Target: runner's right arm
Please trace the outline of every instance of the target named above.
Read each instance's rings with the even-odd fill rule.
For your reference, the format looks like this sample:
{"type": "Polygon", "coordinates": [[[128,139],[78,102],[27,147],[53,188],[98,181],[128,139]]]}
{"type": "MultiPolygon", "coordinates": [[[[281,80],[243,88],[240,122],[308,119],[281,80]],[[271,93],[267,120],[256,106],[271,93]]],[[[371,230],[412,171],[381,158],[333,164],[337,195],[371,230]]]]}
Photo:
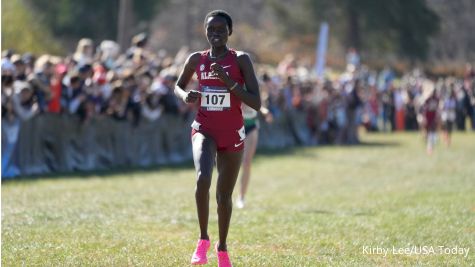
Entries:
{"type": "Polygon", "coordinates": [[[175,95],[181,99],[186,103],[194,103],[201,97],[201,93],[197,90],[193,90],[185,91],[187,85],[195,72],[196,67],[199,62],[201,54],[199,52],[195,52],[190,55],[187,59],[181,72],[178,78],[174,91],[175,95]]]}

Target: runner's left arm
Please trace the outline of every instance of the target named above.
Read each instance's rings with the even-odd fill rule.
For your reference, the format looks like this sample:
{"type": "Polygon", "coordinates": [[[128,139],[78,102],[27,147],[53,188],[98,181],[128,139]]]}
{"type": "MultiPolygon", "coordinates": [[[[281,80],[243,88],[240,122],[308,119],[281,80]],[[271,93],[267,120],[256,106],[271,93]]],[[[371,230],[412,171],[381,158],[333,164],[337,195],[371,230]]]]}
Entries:
{"type": "Polygon", "coordinates": [[[259,91],[259,87],[258,83],[251,60],[248,54],[244,53],[239,53],[237,59],[239,66],[244,78],[246,90],[242,86],[238,84],[228,76],[224,70],[220,65],[215,63],[211,65],[212,70],[216,73],[218,77],[226,86],[230,91],[232,93],[241,99],[241,101],[250,107],[258,111],[260,110],[261,106],[261,100],[259,91]]]}

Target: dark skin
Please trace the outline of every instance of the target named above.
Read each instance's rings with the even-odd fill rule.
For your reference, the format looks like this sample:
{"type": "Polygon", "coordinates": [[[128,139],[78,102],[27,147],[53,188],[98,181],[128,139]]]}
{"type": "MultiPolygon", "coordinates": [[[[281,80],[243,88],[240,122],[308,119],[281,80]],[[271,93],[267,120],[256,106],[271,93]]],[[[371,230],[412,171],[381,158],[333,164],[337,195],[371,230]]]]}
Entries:
{"type": "MultiPolygon", "coordinates": [[[[232,212],[232,195],[239,171],[243,152],[217,151],[216,142],[206,134],[199,132],[192,136],[193,155],[197,178],[195,196],[201,235],[200,238],[209,240],[208,232],[209,202],[209,192],[215,156],[217,165],[218,176],[216,194],[219,231],[219,240],[218,251],[227,251],[226,241],[232,212]]],[[[250,107],[259,110],[261,106],[261,102],[258,84],[250,57],[242,52],[237,52],[237,61],[244,78],[246,90],[240,85],[235,86],[236,82],[228,76],[222,66],[215,62],[211,64],[211,68],[216,76],[222,81],[229,91],[250,107]]],[[[217,61],[226,56],[228,49],[226,44],[231,32],[224,18],[219,16],[209,17],[205,25],[207,39],[210,45],[210,60],[217,61]]],[[[175,86],[175,94],[186,103],[196,103],[201,98],[201,93],[196,90],[185,91],[186,86],[194,74],[201,56],[198,51],[189,56],[175,86]]]]}

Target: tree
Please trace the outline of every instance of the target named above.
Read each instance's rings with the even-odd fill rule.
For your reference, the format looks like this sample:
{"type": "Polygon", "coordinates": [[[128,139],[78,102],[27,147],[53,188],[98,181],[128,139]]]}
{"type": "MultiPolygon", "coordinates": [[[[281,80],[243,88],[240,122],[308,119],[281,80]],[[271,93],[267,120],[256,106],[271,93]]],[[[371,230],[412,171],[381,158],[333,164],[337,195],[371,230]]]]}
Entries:
{"type": "MultiPolygon", "coordinates": [[[[46,0],[27,0],[30,5],[37,11],[44,22],[54,35],[63,38],[76,39],[87,37],[98,40],[110,39],[115,40],[118,33],[117,28],[119,5],[119,0],[83,0],[79,1],[71,0],[58,0],[54,1],[46,0]]],[[[136,27],[140,22],[151,20],[158,9],[167,0],[133,0],[133,8],[134,18],[138,18],[141,20],[134,20],[131,24],[136,27]]],[[[147,30],[146,28],[135,30],[147,30]]]]}
{"type": "Polygon", "coordinates": [[[439,18],[436,13],[429,8],[424,0],[387,0],[383,1],[377,0],[305,0],[305,4],[311,10],[314,17],[312,23],[318,25],[320,21],[326,20],[330,22],[330,25],[342,24],[342,30],[340,33],[340,37],[347,47],[354,47],[358,49],[371,49],[387,51],[395,50],[398,53],[411,59],[425,59],[429,48],[429,39],[439,31],[439,18]]]}
{"type": "Polygon", "coordinates": [[[26,6],[22,0],[11,0],[2,2],[2,49],[12,48],[19,53],[27,52],[38,53],[42,53],[47,52],[53,54],[59,54],[63,52],[60,43],[54,39],[51,32],[43,23],[39,23],[36,18],[34,13],[26,6]]]}

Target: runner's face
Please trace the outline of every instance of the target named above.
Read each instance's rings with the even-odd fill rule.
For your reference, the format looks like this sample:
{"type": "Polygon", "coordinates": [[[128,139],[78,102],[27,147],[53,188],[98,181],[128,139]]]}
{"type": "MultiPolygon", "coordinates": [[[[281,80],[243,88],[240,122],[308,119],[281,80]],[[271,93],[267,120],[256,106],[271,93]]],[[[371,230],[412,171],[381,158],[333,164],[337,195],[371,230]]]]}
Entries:
{"type": "Polygon", "coordinates": [[[212,17],[208,18],[208,20],[206,24],[206,34],[209,44],[214,47],[219,47],[224,46],[226,45],[229,34],[229,30],[225,19],[219,16],[214,16],[216,17],[212,17]]]}

